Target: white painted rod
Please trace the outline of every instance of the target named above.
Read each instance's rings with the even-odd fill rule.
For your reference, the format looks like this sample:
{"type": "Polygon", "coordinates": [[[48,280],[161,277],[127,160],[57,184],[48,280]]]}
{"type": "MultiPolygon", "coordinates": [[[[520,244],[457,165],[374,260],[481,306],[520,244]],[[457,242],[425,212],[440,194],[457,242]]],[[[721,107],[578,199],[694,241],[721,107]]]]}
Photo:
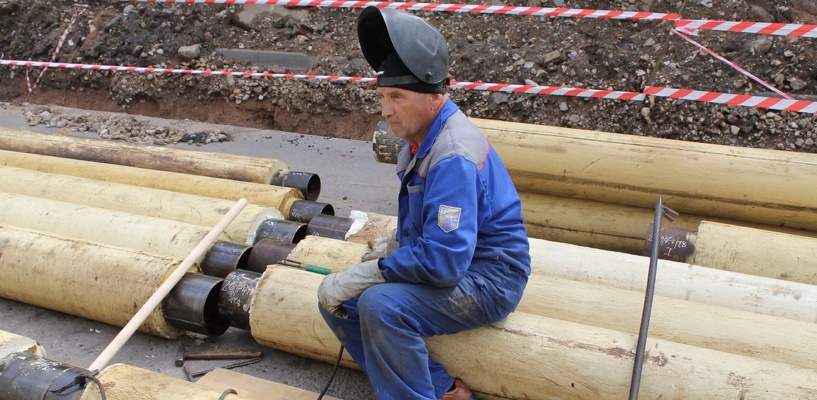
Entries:
{"type": "Polygon", "coordinates": [[[242,198],[230,209],[213,229],[202,239],[190,253],[161,285],[147,301],[89,367],[89,371],[102,370],[131,336],[182,278],[196,261],[201,257],[224,230],[237,216],[249,202],[242,198]]]}

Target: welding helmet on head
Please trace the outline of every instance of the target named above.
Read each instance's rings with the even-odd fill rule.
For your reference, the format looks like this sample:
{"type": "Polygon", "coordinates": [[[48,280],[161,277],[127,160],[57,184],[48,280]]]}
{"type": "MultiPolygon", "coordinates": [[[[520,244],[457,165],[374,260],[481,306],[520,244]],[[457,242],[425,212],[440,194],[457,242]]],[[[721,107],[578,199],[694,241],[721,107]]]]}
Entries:
{"type": "Polygon", "coordinates": [[[405,12],[391,9],[379,9],[375,7],[367,7],[359,14],[357,27],[359,40],[363,54],[369,64],[378,74],[377,86],[397,87],[424,93],[445,93],[448,73],[448,49],[445,40],[439,31],[423,19],[405,12]]]}

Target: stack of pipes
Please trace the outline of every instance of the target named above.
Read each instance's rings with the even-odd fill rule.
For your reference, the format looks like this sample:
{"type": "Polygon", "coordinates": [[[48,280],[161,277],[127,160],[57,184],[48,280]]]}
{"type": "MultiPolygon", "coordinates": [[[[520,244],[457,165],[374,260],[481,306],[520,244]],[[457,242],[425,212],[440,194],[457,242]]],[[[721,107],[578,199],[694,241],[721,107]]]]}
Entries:
{"type": "MultiPolygon", "coordinates": [[[[454,335],[427,339],[432,354],[486,398],[506,399],[593,398],[620,398],[627,395],[649,259],[642,256],[531,238],[533,271],[526,294],[516,312],[496,325],[454,335]]],[[[817,338],[817,287],[811,282],[798,282],[746,274],[738,264],[726,271],[662,259],[659,270],[647,352],[640,389],[643,396],[651,398],[735,398],[773,393],[779,398],[806,398],[817,392],[817,354],[811,345],[817,338]]],[[[340,345],[317,312],[316,290],[322,276],[293,266],[316,265],[338,271],[357,263],[368,248],[366,240],[387,233],[396,224],[395,218],[367,212],[363,228],[344,220],[331,223],[330,235],[296,234],[284,241],[258,236],[273,224],[243,222],[248,228],[224,233],[245,239],[238,252],[244,261],[224,268],[194,267],[142,327],[143,332],[174,338],[189,330],[216,335],[230,327],[245,329],[262,345],[326,361],[333,361],[340,345]],[[174,310],[195,308],[198,320],[182,320],[174,310]]],[[[0,201],[11,204],[31,204],[34,221],[27,226],[20,216],[0,221],[0,242],[6,244],[0,258],[0,295],[120,326],[133,314],[132,304],[145,301],[192,242],[177,244],[146,227],[156,221],[145,221],[141,235],[158,238],[165,250],[143,250],[129,248],[138,241],[101,244],[117,232],[106,230],[78,238],[68,223],[58,232],[36,232],[44,221],[35,218],[58,208],[53,196],[71,205],[55,213],[100,219],[86,224],[82,232],[118,218],[134,230],[143,225],[121,211],[99,211],[106,205],[59,198],[59,191],[38,190],[19,194],[2,194],[0,201]],[[106,292],[114,280],[120,280],[117,296],[106,292]],[[33,250],[45,258],[32,262],[33,250]],[[122,298],[123,305],[108,299],[122,298]]],[[[175,239],[188,229],[192,238],[202,233],[188,226],[160,226],[175,239]]],[[[0,152],[0,164],[23,157],[14,151],[0,152]]],[[[791,265],[787,275],[808,275],[801,265],[791,265]]],[[[92,190],[85,197],[107,197],[108,189],[92,190]]],[[[57,187],[81,187],[80,182],[72,181],[57,187]]],[[[804,238],[802,245],[811,248],[813,239],[804,238]]],[[[24,165],[2,170],[10,175],[24,165]]],[[[343,365],[354,367],[353,360],[346,358],[343,365]]],[[[651,216],[640,229],[646,232],[651,216]]],[[[5,375],[0,360],[0,381],[5,375]]]]}
{"type": "MultiPolygon", "coordinates": [[[[817,175],[817,157],[810,154],[725,146],[492,120],[472,119],[502,158],[520,195],[529,236],[544,239],[642,255],[657,198],[661,197],[664,205],[680,213],[671,226],[696,232],[702,220],[812,237],[817,236],[817,189],[813,183],[817,175]]],[[[401,142],[390,132],[387,124],[380,123],[374,133],[374,150],[377,161],[395,163],[401,142]]]]}

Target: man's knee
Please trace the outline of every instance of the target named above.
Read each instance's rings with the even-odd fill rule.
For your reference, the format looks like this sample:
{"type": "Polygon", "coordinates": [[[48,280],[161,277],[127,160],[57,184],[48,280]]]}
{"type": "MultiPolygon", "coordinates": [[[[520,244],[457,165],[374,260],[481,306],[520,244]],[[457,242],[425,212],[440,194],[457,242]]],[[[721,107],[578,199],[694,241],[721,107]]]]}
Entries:
{"type": "Polygon", "coordinates": [[[373,286],[365,290],[358,300],[358,310],[362,324],[380,324],[400,315],[398,300],[397,302],[386,284],[382,284],[373,286]]]}

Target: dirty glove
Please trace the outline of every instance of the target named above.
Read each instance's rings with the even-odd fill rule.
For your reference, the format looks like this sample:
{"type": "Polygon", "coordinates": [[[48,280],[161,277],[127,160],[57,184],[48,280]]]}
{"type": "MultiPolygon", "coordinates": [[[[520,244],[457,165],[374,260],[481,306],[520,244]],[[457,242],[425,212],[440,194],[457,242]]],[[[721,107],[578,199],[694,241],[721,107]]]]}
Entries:
{"type": "Polygon", "coordinates": [[[372,250],[362,256],[362,261],[375,260],[375,259],[384,258],[388,256],[400,247],[399,243],[396,238],[397,229],[395,227],[388,236],[373,239],[368,241],[368,246],[372,250]]]}
{"type": "Polygon", "coordinates": [[[347,318],[348,315],[342,304],[346,301],[359,296],[368,288],[376,284],[385,282],[385,280],[380,272],[377,259],[359,263],[348,270],[328,275],[322,281],[318,289],[318,297],[320,305],[331,314],[340,318],[347,318]]]}

